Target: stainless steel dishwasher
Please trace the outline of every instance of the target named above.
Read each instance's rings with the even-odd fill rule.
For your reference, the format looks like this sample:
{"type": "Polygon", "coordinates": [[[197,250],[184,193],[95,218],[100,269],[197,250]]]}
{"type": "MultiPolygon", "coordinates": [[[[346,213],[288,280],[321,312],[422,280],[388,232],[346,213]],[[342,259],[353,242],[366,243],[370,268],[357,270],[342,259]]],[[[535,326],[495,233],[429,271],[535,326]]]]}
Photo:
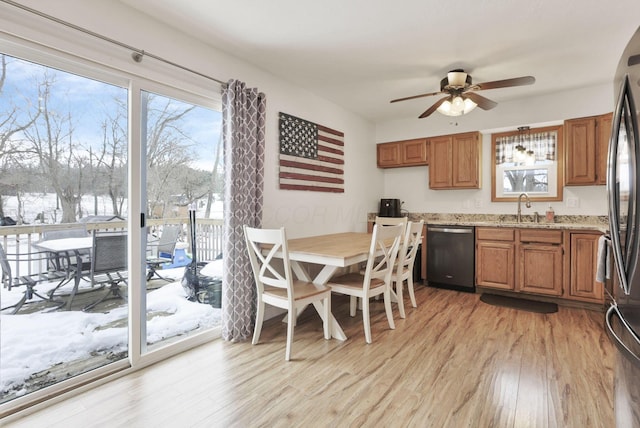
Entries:
{"type": "Polygon", "coordinates": [[[430,286],[447,288],[470,292],[475,292],[475,249],[474,226],[440,225],[427,225],[427,281],[430,286]]]}

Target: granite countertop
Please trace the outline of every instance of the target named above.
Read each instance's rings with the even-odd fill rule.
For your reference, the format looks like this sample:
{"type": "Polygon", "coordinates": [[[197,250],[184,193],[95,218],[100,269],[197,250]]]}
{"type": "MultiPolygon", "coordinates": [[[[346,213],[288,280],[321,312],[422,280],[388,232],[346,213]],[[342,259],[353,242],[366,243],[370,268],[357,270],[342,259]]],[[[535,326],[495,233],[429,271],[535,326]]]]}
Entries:
{"type": "MultiPolygon", "coordinates": [[[[536,224],[532,215],[522,215],[522,222],[518,223],[515,215],[501,214],[449,214],[427,213],[409,213],[408,217],[410,221],[415,221],[424,220],[426,224],[439,225],[461,225],[487,227],[532,228],[574,230],[586,230],[604,232],[608,232],[608,221],[607,216],[568,216],[556,215],[554,223],[547,223],[543,216],[536,224]]],[[[376,216],[375,212],[368,215],[368,221],[374,221],[376,216]]]]}

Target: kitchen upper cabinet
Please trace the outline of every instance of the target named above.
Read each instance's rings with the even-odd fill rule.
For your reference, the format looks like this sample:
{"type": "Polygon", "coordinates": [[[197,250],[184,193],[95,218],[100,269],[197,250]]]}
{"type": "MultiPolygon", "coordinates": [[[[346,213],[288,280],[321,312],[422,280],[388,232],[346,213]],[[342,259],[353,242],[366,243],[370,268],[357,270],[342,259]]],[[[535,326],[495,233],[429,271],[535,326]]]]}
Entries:
{"type": "Polygon", "coordinates": [[[570,232],[570,247],[569,268],[570,274],[568,292],[565,297],[575,300],[579,300],[597,303],[602,303],[604,298],[603,283],[596,281],[597,253],[598,241],[601,235],[600,233],[582,233],[570,232]]]}
{"type": "Polygon", "coordinates": [[[476,285],[505,290],[514,290],[514,272],[515,252],[514,229],[476,227],[476,285]]]}
{"type": "Polygon", "coordinates": [[[481,141],[479,132],[466,133],[434,137],[429,139],[429,146],[430,150],[429,185],[430,189],[449,189],[480,188],[481,141]]]}
{"type": "Polygon", "coordinates": [[[608,145],[611,129],[612,113],[603,115],[569,120],[564,122],[565,142],[565,185],[606,185],[606,170],[608,145]]]}
{"type": "Polygon", "coordinates": [[[428,143],[426,138],[416,139],[377,144],[377,166],[380,168],[387,168],[413,166],[429,165],[429,156],[428,143]]]}

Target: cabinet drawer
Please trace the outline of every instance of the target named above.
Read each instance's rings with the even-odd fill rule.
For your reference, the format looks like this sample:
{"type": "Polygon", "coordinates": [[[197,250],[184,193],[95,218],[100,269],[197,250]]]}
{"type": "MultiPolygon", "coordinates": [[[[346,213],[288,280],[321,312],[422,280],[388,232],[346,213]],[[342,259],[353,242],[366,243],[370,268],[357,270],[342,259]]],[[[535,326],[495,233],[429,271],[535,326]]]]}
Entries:
{"type": "Polygon", "coordinates": [[[553,230],[531,229],[520,229],[520,242],[530,242],[541,243],[558,244],[562,244],[563,239],[563,235],[561,230],[553,230]]]}
{"type": "Polygon", "coordinates": [[[476,227],[476,236],[478,240],[503,241],[514,241],[514,229],[504,228],[494,228],[476,227]]]}

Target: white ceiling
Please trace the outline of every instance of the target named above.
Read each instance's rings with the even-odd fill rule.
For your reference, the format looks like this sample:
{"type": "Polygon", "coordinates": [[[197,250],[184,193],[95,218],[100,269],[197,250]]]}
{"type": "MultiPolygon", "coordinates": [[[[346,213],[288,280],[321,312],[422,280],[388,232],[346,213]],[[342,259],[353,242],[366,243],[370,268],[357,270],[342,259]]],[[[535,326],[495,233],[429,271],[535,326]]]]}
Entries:
{"type": "MultiPolygon", "coordinates": [[[[482,95],[497,102],[540,94],[611,82],[619,57],[627,42],[640,23],[640,0],[456,0],[320,0],[316,2],[305,0],[224,0],[121,0],[122,2],[180,30],[324,97],[373,121],[417,117],[440,97],[435,96],[391,104],[391,99],[439,90],[439,82],[450,69],[462,68],[472,75],[474,83],[531,75],[537,79],[535,85],[482,91],[482,95]]],[[[215,76],[224,79],[242,76],[215,76]]]]}

